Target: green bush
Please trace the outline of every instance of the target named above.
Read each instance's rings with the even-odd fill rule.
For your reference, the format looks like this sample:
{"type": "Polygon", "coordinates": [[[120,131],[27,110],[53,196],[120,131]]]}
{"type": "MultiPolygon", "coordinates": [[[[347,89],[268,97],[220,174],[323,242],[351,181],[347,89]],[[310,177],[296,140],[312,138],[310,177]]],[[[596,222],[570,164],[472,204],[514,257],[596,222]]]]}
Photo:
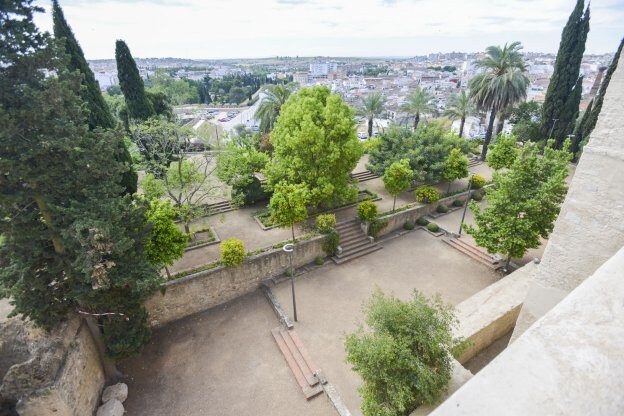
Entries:
{"type": "Polygon", "coordinates": [[[323,249],[328,256],[332,256],[336,255],[337,251],[340,241],[340,237],[338,233],[333,231],[327,235],[323,244],[323,249]]]}
{"type": "Polygon", "coordinates": [[[455,207],[462,207],[464,203],[464,200],[458,199],[454,201],[453,201],[452,205],[455,207]]]}
{"type": "Polygon", "coordinates": [[[425,217],[419,217],[416,222],[419,226],[425,226],[430,223],[429,222],[425,217]]]}
{"type": "Polygon", "coordinates": [[[377,206],[374,202],[370,201],[366,201],[361,203],[357,205],[357,213],[359,220],[371,222],[374,221],[377,217],[378,210],[377,206]]]}
{"type": "Polygon", "coordinates": [[[435,232],[434,233],[439,231],[439,226],[435,223],[432,222],[427,225],[427,229],[431,232],[435,232]]]}
{"type": "Polygon", "coordinates": [[[436,209],[437,212],[440,213],[447,213],[448,211],[448,207],[444,204],[440,204],[436,209]]]}
{"type": "Polygon", "coordinates": [[[418,202],[427,204],[437,202],[440,198],[439,192],[431,186],[422,185],[415,189],[415,197],[418,202]]]}
{"type": "Polygon", "coordinates": [[[233,266],[237,266],[243,263],[245,256],[245,250],[243,241],[235,238],[231,238],[223,241],[220,246],[221,252],[221,261],[224,265],[228,267],[233,266]]]}
{"type": "Polygon", "coordinates": [[[379,220],[372,221],[369,226],[368,232],[369,236],[376,237],[378,237],[377,236],[381,230],[387,226],[389,222],[387,219],[377,219],[379,220]]]}
{"type": "Polygon", "coordinates": [[[316,221],[316,229],[319,233],[324,234],[328,234],[332,232],[335,228],[336,224],[336,219],[335,214],[325,214],[317,216],[316,221]]]}
{"type": "Polygon", "coordinates": [[[478,202],[479,200],[480,202],[483,198],[483,195],[480,193],[476,193],[472,195],[472,199],[478,202]]]}
{"type": "Polygon", "coordinates": [[[326,259],[322,256],[317,256],[315,259],[314,263],[319,266],[324,264],[325,260],[326,259]]]}
{"type": "Polygon", "coordinates": [[[415,227],[415,223],[411,221],[406,221],[404,224],[403,228],[406,230],[413,230],[415,227]]]}
{"type": "Polygon", "coordinates": [[[484,177],[479,175],[474,175],[472,178],[472,188],[475,189],[481,189],[486,183],[486,181],[484,177]]]}

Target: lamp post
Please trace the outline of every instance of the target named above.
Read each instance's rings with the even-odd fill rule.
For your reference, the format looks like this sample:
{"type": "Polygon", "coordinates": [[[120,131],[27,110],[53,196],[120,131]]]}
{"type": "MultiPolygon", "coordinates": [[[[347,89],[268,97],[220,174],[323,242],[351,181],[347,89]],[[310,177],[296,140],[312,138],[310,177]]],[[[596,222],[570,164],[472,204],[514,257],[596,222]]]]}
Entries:
{"type": "Polygon", "coordinates": [[[559,119],[553,119],[553,123],[550,130],[548,137],[548,139],[552,138],[552,134],[556,124],[559,119]]]}
{"type": "Polygon", "coordinates": [[[471,193],[470,193],[472,185],[474,174],[475,173],[470,173],[470,177],[468,191],[468,196],[465,201],[464,203],[463,212],[460,224],[459,229],[458,235],[461,237],[463,225],[467,209],[467,206],[469,201],[471,197],[471,193]]]}
{"type": "Polygon", "coordinates": [[[289,254],[289,270],[291,281],[292,297],[293,303],[293,307],[294,321],[296,322],[298,321],[297,316],[296,301],[294,280],[293,258],[294,248],[294,244],[288,243],[283,246],[283,251],[289,254]]]}

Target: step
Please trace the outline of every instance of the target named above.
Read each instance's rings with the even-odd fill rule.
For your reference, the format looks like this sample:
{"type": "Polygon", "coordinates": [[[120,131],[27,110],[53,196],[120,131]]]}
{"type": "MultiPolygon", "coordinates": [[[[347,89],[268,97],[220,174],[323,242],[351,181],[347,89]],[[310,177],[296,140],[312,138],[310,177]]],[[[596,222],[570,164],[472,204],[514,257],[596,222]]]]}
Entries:
{"type": "Polygon", "coordinates": [[[479,251],[464,244],[460,244],[454,239],[450,239],[448,243],[455,248],[470,255],[472,257],[480,260],[491,265],[493,265],[497,263],[492,256],[479,251]]]}
{"type": "Polygon", "coordinates": [[[367,244],[362,244],[357,247],[353,247],[348,250],[343,250],[342,254],[336,256],[340,258],[344,257],[347,257],[353,254],[355,254],[362,251],[366,251],[367,249],[371,247],[378,246],[376,243],[372,243],[368,242],[367,244]]]}
{"type": "Polygon", "coordinates": [[[342,257],[335,256],[331,258],[337,265],[342,264],[370,253],[374,252],[383,248],[383,247],[377,244],[372,244],[363,250],[360,250],[353,252],[347,254],[349,255],[342,257]]]}
{"type": "Polygon", "coordinates": [[[349,236],[343,237],[345,236],[340,236],[340,244],[345,245],[346,245],[353,242],[360,241],[364,239],[367,239],[367,237],[364,233],[360,233],[358,234],[354,234],[349,236]]]}
{"type": "Polygon", "coordinates": [[[473,159],[469,161],[469,167],[472,167],[477,166],[483,163],[481,160],[477,159],[473,159]]]}
{"type": "Polygon", "coordinates": [[[496,270],[502,266],[498,264],[493,263],[489,260],[487,260],[482,257],[476,255],[472,252],[459,245],[453,244],[448,240],[443,240],[444,242],[460,252],[466,255],[476,261],[493,270],[496,270]]]}
{"type": "Polygon", "coordinates": [[[359,226],[359,225],[356,220],[352,220],[344,222],[343,222],[336,224],[336,225],[335,229],[338,231],[354,227],[359,226]]]}
{"type": "Polygon", "coordinates": [[[341,239],[345,239],[349,237],[356,236],[361,236],[365,235],[362,229],[360,228],[356,228],[358,229],[350,229],[343,231],[338,231],[338,233],[341,239]]]}
{"type": "Polygon", "coordinates": [[[349,244],[345,244],[339,243],[342,248],[344,253],[346,252],[347,254],[352,251],[361,247],[373,244],[373,243],[366,238],[358,241],[350,242],[349,244]]]}
{"type": "Polygon", "coordinates": [[[452,243],[460,246],[487,260],[492,262],[492,264],[499,262],[492,255],[476,247],[460,239],[455,238],[451,239],[452,243]]]}

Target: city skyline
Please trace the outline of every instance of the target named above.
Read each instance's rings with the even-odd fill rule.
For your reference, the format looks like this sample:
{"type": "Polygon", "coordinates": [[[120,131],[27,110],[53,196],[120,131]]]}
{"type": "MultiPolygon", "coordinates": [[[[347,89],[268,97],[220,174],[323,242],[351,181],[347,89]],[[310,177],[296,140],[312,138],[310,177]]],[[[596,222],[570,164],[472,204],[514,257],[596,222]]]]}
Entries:
{"type": "MultiPolygon", "coordinates": [[[[574,5],[575,0],[553,0],[546,3],[535,1],[497,1],[477,0],[470,3],[448,0],[445,7],[432,0],[363,0],[359,1],[291,0],[204,2],[197,0],[60,0],[61,6],[88,59],[110,59],[114,57],[114,43],[116,39],[125,39],[135,57],[167,57],[197,59],[237,59],[282,56],[404,57],[439,52],[478,52],[491,45],[520,40],[527,52],[557,52],[562,29],[574,5]]],[[[624,21],[624,4],[616,0],[595,0],[591,5],[591,29],[588,37],[586,53],[607,53],[615,50],[622,35],[619,22],[624,21]]],[[[42,29],[51,31],[50,1],[37,1],[47,12],[37,16],[36,21],[42,29]]]]}

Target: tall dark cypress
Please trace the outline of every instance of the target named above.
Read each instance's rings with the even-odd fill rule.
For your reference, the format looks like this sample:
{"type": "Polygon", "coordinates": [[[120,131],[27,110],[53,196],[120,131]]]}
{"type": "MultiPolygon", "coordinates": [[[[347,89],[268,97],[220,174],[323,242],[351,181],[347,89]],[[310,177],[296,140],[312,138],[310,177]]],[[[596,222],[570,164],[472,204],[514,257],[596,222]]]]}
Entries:
{"type": "Polygon", "coordinates": [[[591,117],[592,109],[594,101],[593,98],[589,103],[582,117],[578,122],[574,131],[574,137],[572,141],[572,146],[571,150],[575,156],[579,149],[581,143],[586,134],[588,128],[588,124],[591,117]]]}
{"type": "Polygon", "coordinates": [[[132,56],[128,47],[123,40],[117,40],[115,53],[116,57],[118,76],[120,86],[125,98],[128,114],[130,119],[135,119],[144,120],[156,114],[153,106],[146,94],[143,81],[140,75],[135,61],[132,56]]]}
{"type": "Polygon", "coordinates": [[[541,133],[544,138],[555,138],[559,147],[568,135],[573,132],[580,102],[581,92],[575,90],[582,86],[579,82],[580,68],[588,32],[590,19],[589,8],[584,11],[584,0],[578,0],[576,5],[563,31],[553,73],[547,91],[544,104],[542,108],[542,118],[541,133]]]}
{"type": "MultiPolygon", "coordinates": [[[[90,129],[101,128],[108,129],[116,127],[116,122],[108,106],[101,93],[99,85],[85,58],[81,48],[66,20],[63,12],[57,0],[53,0],[53,29],[55,37],[60,40],[68,59],[67,67],[71,71],[78,71],[82,76],[82,83],[84,87],[81,91],[81,98],[86,103],[88,112],[87,117],[88,124],[90,129]]],[[[132,166],[132,159],[125,145],[121,142],[118,154],[116,156],[116,160],[125,164],[127,169],[122,175],[121,184],[124,188],[124,193],[131,194],[137,192],[137,175],[132,166]]]]}

